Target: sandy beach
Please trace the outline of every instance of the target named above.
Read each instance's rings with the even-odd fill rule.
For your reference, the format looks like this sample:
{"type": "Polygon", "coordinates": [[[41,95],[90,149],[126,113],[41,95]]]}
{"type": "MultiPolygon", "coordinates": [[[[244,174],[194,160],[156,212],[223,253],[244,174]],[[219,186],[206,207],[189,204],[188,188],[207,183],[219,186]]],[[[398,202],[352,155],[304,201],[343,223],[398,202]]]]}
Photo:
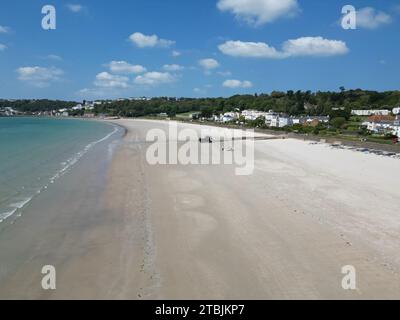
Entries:
{"type": "MultiPolygon", "coordinates": [[[[400,160],[348,150],[334,149],[327,145],[292,139],[278,140],[261,140],[254,143],[254,171],[252,175],[239,176],[235,174],[235,165],[150,165],[145,157],[149,146],[145,134],[156,128],[168,131],[168,122],[139,120],[116,120],[115,123],[128,129],[125,136],[88,154],[74,170],[55,184],[53,188],[31,203],[21,218],[0,231],[0,299],[250,299],[400,299],[400,217],[398,211],[400,204],[400,160]],[[57,290],[45,292],[40,286],[42,265],[55,265],[57,272],[57,290]],[[357,290],[342,289],[342,266],[353,265],[357,272],[357,290]]],[[[209,147],[225,154],[231,152],[217,141],[209,147]]],[[[178,128],[200,131],[202,126],[179,123],[178,128]]]]}

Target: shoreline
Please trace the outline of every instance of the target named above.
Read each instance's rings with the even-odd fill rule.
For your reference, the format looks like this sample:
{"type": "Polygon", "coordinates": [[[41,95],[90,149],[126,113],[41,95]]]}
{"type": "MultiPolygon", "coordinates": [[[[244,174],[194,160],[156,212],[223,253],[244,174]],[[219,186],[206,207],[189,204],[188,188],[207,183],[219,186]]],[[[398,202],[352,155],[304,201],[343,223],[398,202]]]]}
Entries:
{"type": "MultiPolygon", "coordinates": [[[[2,223],[7,222],[8,219],[12,219],[11,223],[13,224],[19,218],[23,215],[24,208],[35,198],[39,196],[44,192],[60,178],[72,170],[74,166],[78,164],[81,159],[85,156],[87,152],[98,144],[109,139],[118,132],[118,128],[124,129],[124,136],[126,133],[126,129],[116,124],[113,124],[109,122],[100,122],[114,128],[114,130],[103,137],[99,139],[90,142],[80,150],[76,153],[71,155],[69,159],[65,159],[63,167],[54,173],[45,184],[41,185],[36,191],[18,202],[11,204],[8,208],[13,209],[8,212],[0,212],[0,228],[2,223]],[[12,217],[17,214],[14,218],[12,217]]],[[[45,119],[51,119],[50,117],[45,119]]]]}

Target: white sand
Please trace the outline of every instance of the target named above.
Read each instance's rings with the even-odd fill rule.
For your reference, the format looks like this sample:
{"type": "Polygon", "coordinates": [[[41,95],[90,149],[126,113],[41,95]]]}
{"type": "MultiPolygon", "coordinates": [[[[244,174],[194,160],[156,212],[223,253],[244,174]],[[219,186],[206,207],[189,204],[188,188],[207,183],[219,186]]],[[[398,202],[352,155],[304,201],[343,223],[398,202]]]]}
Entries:
{"type": "MultiPolygon", "coordinates": [[[[400,207],[400,191],[397,186],[400,176],[400,160],[343,150],[334,150],[325,145],[311,145],[307,142],[289,139],[255,142],[255,171],[253,175],[240,177],[235,175],[232,166],[216,165],[182,166],[145,166],[149,198],[149,215],[154,255],[152,259],[159,281],[149,297],[178,298],[304,298],[308,299],[325,298],[400,298],[400,290],[398,249],[400,245],[399,226],[400,218],[396,208],[400,207]],[[357,291],[344,291],[341,286],[341,267],[352,264],[357,270],[358,287],[357,291]]],[[[122,120],[118,122],[131,129],[132,134],[126,140],[141,140],[151,127],[166,128],[166,123],[141,121],[122,120]]],[[[196,125],[179,124],[179,128],[202,128],[196,125]]],[[[217,143],[212,148],[221,148],[217,143]]]]}
{"type": "MultiPolygon", "coordinates": [[[[149,165],[145,157],[149,146],[145,139],[150,129],[168,129],[167,122],[151,121],[117,120],[128,129],[128,133],[113,160],[104,192],[96,185],[101,166],[88,171],[77,168],[55,186],[57,197],[51,198],[51,189],[46,202],[34,205],[12,228],[0,234],[0,260],[7,268],[0,276],[0,298],[37,298],[184,299],[400,299],[400,233],[400,189],[400,160],[343,150],[335,150],[326,145],[312,145],[299,139],[255,141],[255,171],[249,176],[235,176],[235,165],[149,165]],[[43,292],[40,287],[41,276],[39,267],[53,262],[57,268],[58,286],[55,292],[43,292]],[[345,264],[355,266],[357,273],[357,290],[349,291],[342,288],[342,268],[345,264]],[[71,180],[69,184],[62,185],[64,179],[71,180]]],[[[189,124],[179,124],[179,128],[194,128],[199,131],[203,127],[189,124]]],[[[210,150],[221,151],[221,143],[213,143],[210,150]]]]}

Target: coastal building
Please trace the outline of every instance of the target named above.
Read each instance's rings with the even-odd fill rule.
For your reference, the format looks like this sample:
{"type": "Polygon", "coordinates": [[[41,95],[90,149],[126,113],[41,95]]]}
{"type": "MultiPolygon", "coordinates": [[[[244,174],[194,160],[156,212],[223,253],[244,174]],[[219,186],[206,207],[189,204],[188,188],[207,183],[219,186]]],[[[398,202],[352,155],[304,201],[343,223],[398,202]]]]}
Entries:
{"type": "Polygon", "coordinates": [[[328,116],[311,116],[307,117],[307,118],[306,122],[310,123],[314,122],[315,124],[315,122],[322,123],[329,123],[330,119],[330,117],[328,116]]]}
{"type": "Polygon", "coordinates": [[[394,108],[392,111],[393,114],[396,115],[400,115],[400,107],[396,107],[398,108],[394,108]]]}
{"type": "Polygon", "coordinates": [[[240,115],[238,112],[228,112],[224,113],[224,114],[222,118],[222,122],[227,122],[239,119],[240,115]]]}
{"type": "Polygon", "coordinates": [[[0,116],[4,116],[6,117],[13,116],[19,114],[19,112],[10,107],[6,107],[4,108],[0,108],[0,116]]]}
{"type": "Polygon", "coordinates": [[[352,110],[351,113],[352,115],[359,116],[364,116],[381,115],[390,115],[390,110],[352,110]]]}
{"type": "Polygon", "coordinates": [[[382,120],[378,121],[367,121],[362,124],[362,126],[366,127],[368,131],[378,134],[392,134],[396,136],[400,137],[400,121],[396,120],[382,120]]]}
{"type": "Polygon", "coordinates": [[[287,126],[291,126],[293,124],[292,120],[289,116],[285,115],[278,115],[272,117],[269,126],[271,127],[282,128],[287,126]]]}
{"type": "Polygon", "coordinates": [[[304,117],[293,117],[292,119],[292,123],[293,125],[297,125],[301,124],[301,125],[305,124],[306,120],[304,117]]]}
{"type": "Polygon", "coordinates": [[[262,117],[266,118],[270,113],[271,112],[265,112],[254,110],[245,110],[241,113],[245,120],[252,121],[256,120],[257,119],[262,117]]]}
{"type": "Polygon", "coordinates": [[[277,119],[279,116],[279,114],[271,110],[265,115],[265,122],[267,126],[272,126],[273,122],[275,125],[278,120],[277,119]]]}
{"type": "Polygon", "coordinates": [[[73,111],[79,111],[85,108],[80,104],[77,105],[73,107],[72,108],[73,111]]]}
{"type": "Polygon", "coordinates": [[[307,124],[309,125],[322,123],[326,124],[329,123],[330,119],[330,117],[328,116],[304,116],[302,117],[297,117],[291,118],[292,125],[296,125],[300,124],[303,125],[307,124]]]}

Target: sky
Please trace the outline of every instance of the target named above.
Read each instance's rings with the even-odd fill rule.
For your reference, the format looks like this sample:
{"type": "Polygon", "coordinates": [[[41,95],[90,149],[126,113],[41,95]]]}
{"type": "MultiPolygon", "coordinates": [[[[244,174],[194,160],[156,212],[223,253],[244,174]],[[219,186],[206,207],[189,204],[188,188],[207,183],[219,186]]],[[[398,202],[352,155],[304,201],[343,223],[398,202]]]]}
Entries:
{"type": "MultiPolygon", "coordinates": [[[[72,1],[0,0],[0,98],[7,99],[31,98],[38,99],[42,98],[78,101],[146,96],[215,97],[293,90],[336,91],[342,86],[348,89],[398,90],[400,82],[400,6],[398,0],[329,0],[203,0],[199,1],[177,0],[82,0],[72,1]],[[357,10],[355,29],[342,28],[342,7],[349,4],[357,10]],[[46,26],[53,21],[42,10],[47,4],[55,8],[55,29],[44,30],[42,23],[43,18],[46,26]]],[[[350,13],[345,20],[347,26],[353,21],[350,13]]]]}

